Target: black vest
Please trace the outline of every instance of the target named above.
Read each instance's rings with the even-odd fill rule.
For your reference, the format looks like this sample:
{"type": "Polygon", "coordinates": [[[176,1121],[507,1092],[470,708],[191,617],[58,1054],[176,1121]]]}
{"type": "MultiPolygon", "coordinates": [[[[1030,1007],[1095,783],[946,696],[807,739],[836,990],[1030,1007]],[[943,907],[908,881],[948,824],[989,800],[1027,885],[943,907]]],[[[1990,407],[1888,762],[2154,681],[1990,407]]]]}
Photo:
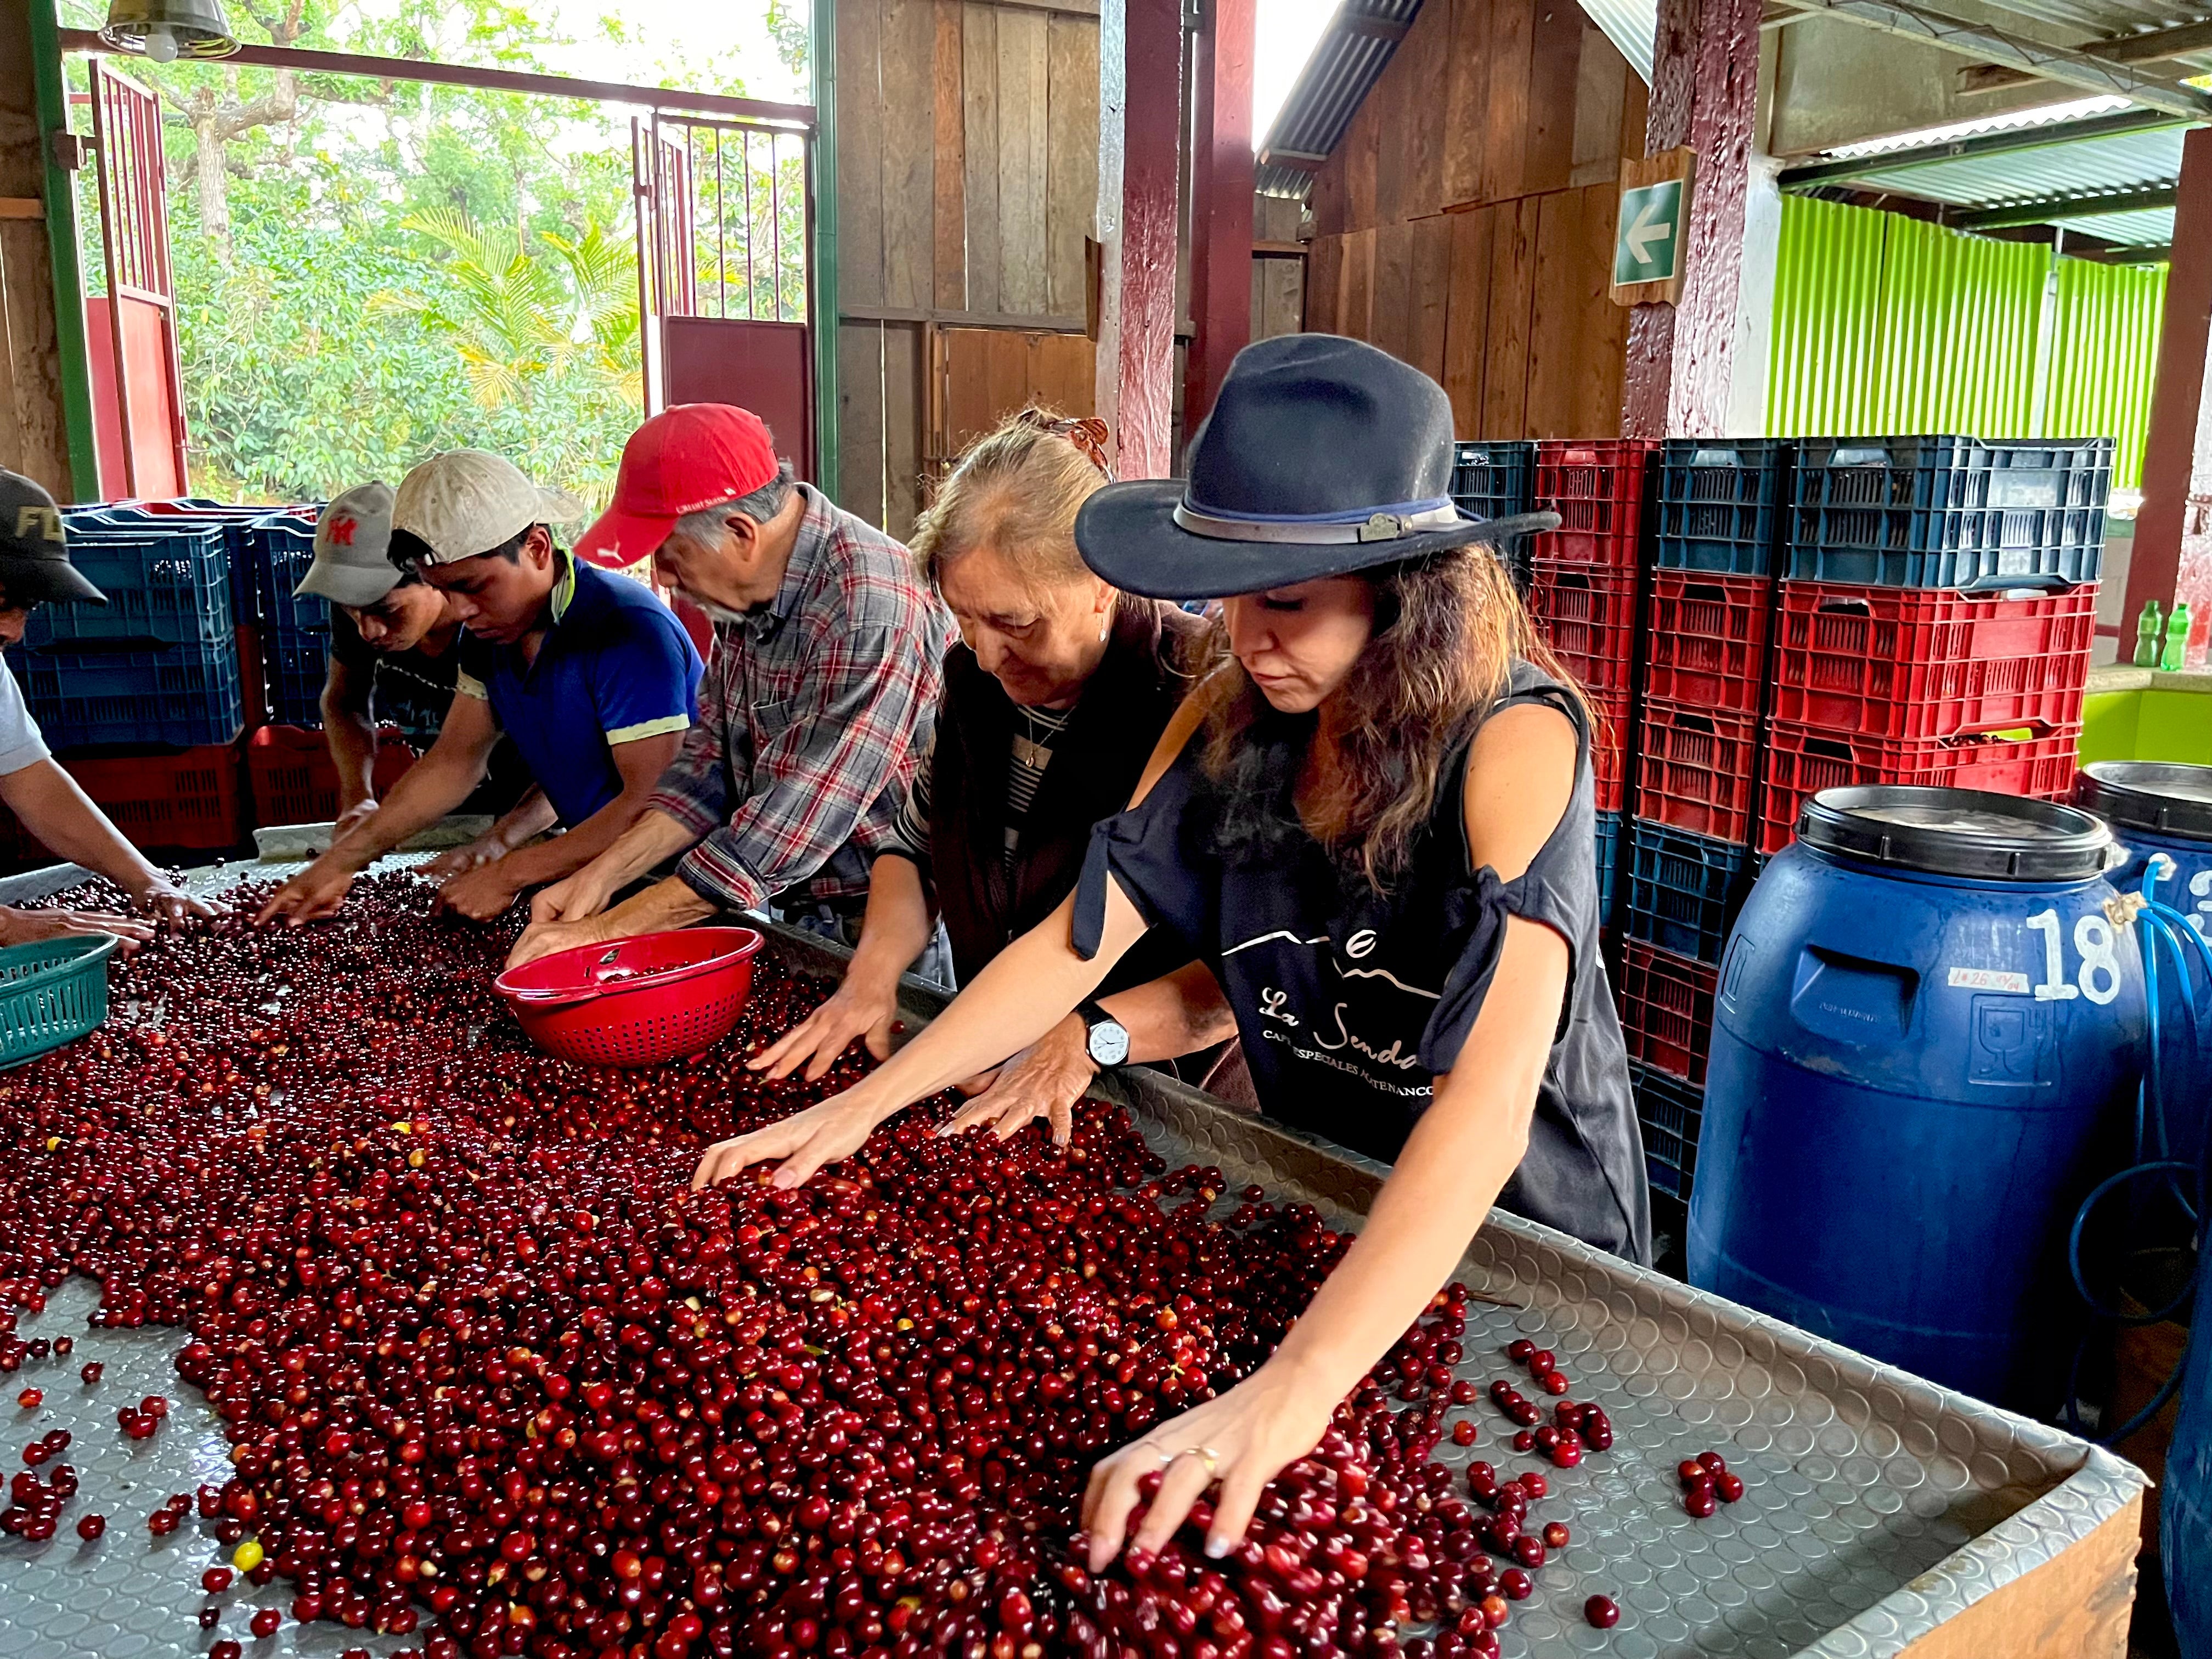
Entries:
{"type": "MultiPolygon", "coordinates": [[[[946,653],[930,787],[931,872],[961,983],[966,984],[1010,942],[1048,917],[1076,885],[1094,823],[1125,809],[1160,736],[1190,684],[1179,671],[1205,626],[1198,618],[1157,602],[1123,598],[1105,653],[1056,742],[1019,836],[1010,868],[1005,855],[1007,782],[1016,716],[1013,703],[965,645],[956,643],[946,653]]],[[[1121,961],[1102,994],[1144,983],[1188,962],[1188,953],[1163,939],[1147,939],[1121,961]]]]}

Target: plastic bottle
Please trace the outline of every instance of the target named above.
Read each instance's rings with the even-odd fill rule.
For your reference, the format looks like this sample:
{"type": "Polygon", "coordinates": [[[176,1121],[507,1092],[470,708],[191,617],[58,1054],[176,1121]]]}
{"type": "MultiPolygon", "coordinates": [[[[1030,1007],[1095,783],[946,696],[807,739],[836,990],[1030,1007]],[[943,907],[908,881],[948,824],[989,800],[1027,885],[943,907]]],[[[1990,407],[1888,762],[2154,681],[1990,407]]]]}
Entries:
{"type": "Polygon", "coordinates": [[[2164,620],[2160,604],[2154,599],[2146,602],[2138,619],[2137,637],[2133,657],[2133,666],[2154,669],[2158,666],[2163,642],[2164,620]]]}
{"type": "Polygon", "coordinates": [[[2190,607],[2185,601],[2177,600],[2168,616],[2163,652],[2159,666],[2168,672],[2182,670],[2191,629],[2190,607]]]}

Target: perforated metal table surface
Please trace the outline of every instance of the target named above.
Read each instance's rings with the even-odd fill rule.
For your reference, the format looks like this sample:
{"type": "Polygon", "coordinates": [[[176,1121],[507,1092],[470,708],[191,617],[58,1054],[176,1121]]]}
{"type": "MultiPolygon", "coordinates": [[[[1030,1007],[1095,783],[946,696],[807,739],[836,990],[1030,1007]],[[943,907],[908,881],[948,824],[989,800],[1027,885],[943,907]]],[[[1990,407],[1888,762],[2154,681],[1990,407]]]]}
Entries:
{"type": "MultiPolygon", "coordinates": [[[[1481,1383],[1511,1373],[1502,1346],[1522,1334],[1556,1351],[1580,1398],[1603,1405],[1617,1431],[1613,1450],[1556,1471],[1542,1516],[1568,1520],[1576,1541],[1537,1575],[1538,1590],[1499,1634],[1508,1656],[1584,1654],[1642,1659],[1741,1655],[1749,1659],[1868,1659],[1893,1655],[2122,1516],[2146,1489],[2134,1468],[2071,1437],[1942,1389],[1501,1212],[1476,1237],[1462,1269],[1474,1288],[1521,1307],[1471,1306],[1462,1372],[1481,1383]],[[1674,1480],[1676,1461],[1709,1448],[1720,1450],[1747,1483],[1743,1501],[1705,1521],[1683,1512],[1674,1480]],[[1601,1632],[1581,1619],[1582,1601],[1599,1590],[1620,1602],[1621,1624],[1601,1632]]],[[[54,1541],[0,1540],[0,1656],[124,1658],[203,1655],[198,1573],[221,1554],[196,1517],[169,1540],[149,1542],[145,1517],[163,1499],[228,1470],[216,1415],[171,1369],[176,1332],[86,1330],[94,1288],[72,1279],[21,1333],[77,1335],[73,1356],[31,1363],[5,1381],[11,1449],[57,1425],[71,1429],[82,1488],[54,1541]],[[160,1433],[135,1443],[118,1433],[114,1407],[150,1392],[175,1402],[160,1433]],[[106,1513],[107,1535],[88,1546],[69,1530],[79,1513],[106,1513]],[[12,1395],[27,1382],[46,1390],[36,1413],[15,1410],[12,1395]],[[107,1366],[97,1389],[78,1383],[76,1367],[90,1358],[107,1366]]],[[[1156,1073],[1133,1072],[1121,1092],[1151,1143],[1172,1162],[1206,1161],[1348,1224],[1365,1212],[1384,1171],[1366,1159],[1242,1114],[1156,1073]]],[[[233,1590],[221,1632],[243,1642],[249,1659],[365,1648],[380,1656],[420,1641],[287,1622],[277,1637],[257,1644],[246,1632],[246,1609],[289,1597],[282,1580],[264,1591],[233,1590]]],[[[1497,1413],[1479,1406],[1476,1445],[1440,1449],[1449,1462],[1486,1457],[1504,1470],[1528,1465],[1504,1447],[1497,1413]]],[[[833,972],[838,953],[811,937],[777,928],[773,948],[801,970],[833,972]]],[[[251,865],[204,872],[193,884],[209,888],[270,872],[251,865]]],[[[942,1000],[909,980],[907,1013],[926,1021],[942,1000]]]]}

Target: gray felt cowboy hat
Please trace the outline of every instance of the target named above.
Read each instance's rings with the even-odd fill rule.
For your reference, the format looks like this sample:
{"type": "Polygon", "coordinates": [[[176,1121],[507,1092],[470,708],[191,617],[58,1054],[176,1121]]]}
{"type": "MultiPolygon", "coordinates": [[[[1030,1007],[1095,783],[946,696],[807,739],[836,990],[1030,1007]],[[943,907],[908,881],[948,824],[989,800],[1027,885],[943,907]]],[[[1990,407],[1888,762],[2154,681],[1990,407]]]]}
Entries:
{"type": "Polygon", "coordinates": [[[1482,520],[1459,510],[1449,495],[1455,456],[1451,410],[1444,391],[1426,375],[1372,346],[1336,336],[1298,333],[1258,342],[1238,354],[1189,452],[1188,480],[1135,480],[1107,485],[1084,502],[1074,527],[1079,550],[1092,571],[1116,586],[1144,596],[1177,600],[1252,592],[1407,561],[1475,543],[1497,544],[1559,526],[1558,515],[1545,511],[1482,520]]]}

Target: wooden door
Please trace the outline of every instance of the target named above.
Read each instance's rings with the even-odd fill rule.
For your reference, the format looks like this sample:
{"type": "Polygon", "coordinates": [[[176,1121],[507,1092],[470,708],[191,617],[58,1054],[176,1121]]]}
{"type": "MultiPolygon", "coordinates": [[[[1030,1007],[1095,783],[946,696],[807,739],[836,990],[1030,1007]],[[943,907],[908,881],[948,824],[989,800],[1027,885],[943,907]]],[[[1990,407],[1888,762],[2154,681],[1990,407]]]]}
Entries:
{"type": "Polygon", "coordinates": [[[1094,374],[1096,347],[1084,334],[970,327],[933,327],[930,331],[930,392],[924,455],[933,477],[941,477],[969,444],[1024,407],[1042,406],[1072,416],[1089,416],[1095,412],[1094,374]]]}
{"type": "Polygon", "coordinates": [[[107,293],[87,302],[100,489],[104,497],[169,498],[187,494],[186,440],[166,204],[166,174],[159,99],[97,57],[90,65],[102,244],[107,293]]]}

